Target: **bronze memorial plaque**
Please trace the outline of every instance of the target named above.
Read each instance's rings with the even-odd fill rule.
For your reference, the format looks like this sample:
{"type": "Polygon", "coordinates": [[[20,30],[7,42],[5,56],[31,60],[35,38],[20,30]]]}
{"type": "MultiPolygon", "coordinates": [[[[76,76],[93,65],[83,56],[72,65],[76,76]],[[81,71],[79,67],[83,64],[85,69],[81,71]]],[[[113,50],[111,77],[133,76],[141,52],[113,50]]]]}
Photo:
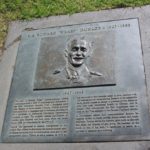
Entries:
{"type": "Polygon", "coordinates": [[[82,24],[76,24],[65,26],[60,26],[36,30],[26,31],[22,32],[21,42],[19,46],[15,69],[9,94],[2,135],[3,142],[85,142],[108,141],[117,141],[138,140],[149,139],[149,122],[147,96],[147,89],[146,85],[141,41],[140,36],[140,29],[138,19],[133,19],[121,20],[102,22],[98,22],[82,24]]]}

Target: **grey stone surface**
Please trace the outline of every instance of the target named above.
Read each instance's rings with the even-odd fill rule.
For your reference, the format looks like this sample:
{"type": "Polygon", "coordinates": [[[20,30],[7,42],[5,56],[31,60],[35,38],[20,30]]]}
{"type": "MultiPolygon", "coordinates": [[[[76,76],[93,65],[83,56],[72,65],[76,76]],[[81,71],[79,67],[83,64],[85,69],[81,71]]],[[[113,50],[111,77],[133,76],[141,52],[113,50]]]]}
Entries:
{"type": "MultiPolygon", "coordinates": [[[[123,9],[109,10],[99,12],[95,12],[89,13],[91,12],[80,14],[76,14],[69,16],[62,16],[52,17],[31,21],[33,22],[14,22],[10,25],[9,32],[6,44],[7,52],[6,50],[3,56],[2,61],[0,64],[0,86],[0,101],[0,116],[1,120],[0,121],[0,126],[2,130],[2,125],[7,102],[8,95],[15,63],[16,55],[19,43],[19,38],[23,30],[33,28],[37,29],[50,27],[60,25],[75,24],[92,22],[103,21],[115,20],[133,18],[138,18],[140,26],[141,32],[142,43],[143,55],[145,67],[146,78],[148,90],[148,101],[150,104],[150,63],[149,59],[150,51],[150,27],[149,29],[150,23],[150,6],[144,6],[146,7],[136,8],[132,9],[132,8],[123,9]]],[[[148,140],[147,142],[130,142],[126,143],[122,142],[117,143],[96,143],[74,144],[0,144],[0,149],[27,149],[107,149],[119,149],[117,150],[124,149],[130,149],[134,150],[134,149],[138,150],[142,149],[144,150],[149,149],[150,145],[148,140]]]]}

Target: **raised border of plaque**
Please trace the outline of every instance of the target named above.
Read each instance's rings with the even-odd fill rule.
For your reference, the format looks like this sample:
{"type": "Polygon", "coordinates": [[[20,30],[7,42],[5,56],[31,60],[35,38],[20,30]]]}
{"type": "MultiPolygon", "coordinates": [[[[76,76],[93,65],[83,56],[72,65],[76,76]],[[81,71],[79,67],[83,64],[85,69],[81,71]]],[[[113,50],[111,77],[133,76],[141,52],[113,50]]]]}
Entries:
{"type": "MultiPolygon", "coordinates": [[[[137,17],[132,19],[108,21],[106,22],[99,22],[56,27],[22,32],[21,42],[19,47],[15,69],[11,86],[2,134],[3,142],[79,142],[114,141],[143,140],[143,137],[149,136],[149,120],[145,76],[142,54],[139,25],[137,17]],[[66,47],[70,41],[78,39],[78,37],[83,38],[86,42],[92,44],[89,47],[93,48],[92,53],[89,58],[85,61],[86,67],[93,76],[86,82],[87,76],[82,73],[79,77],[69,78],[61,72],[67,64],[65,53],[66,47]],[[73,78],[80,79],[74,82],[73,78]],[[66,79],[62,81],[62,75],[66,79]],[[57,82],[51,83],[57,80],[57,82]]],[[[77,58],[78,63],[81,59],[77,58]]]]}

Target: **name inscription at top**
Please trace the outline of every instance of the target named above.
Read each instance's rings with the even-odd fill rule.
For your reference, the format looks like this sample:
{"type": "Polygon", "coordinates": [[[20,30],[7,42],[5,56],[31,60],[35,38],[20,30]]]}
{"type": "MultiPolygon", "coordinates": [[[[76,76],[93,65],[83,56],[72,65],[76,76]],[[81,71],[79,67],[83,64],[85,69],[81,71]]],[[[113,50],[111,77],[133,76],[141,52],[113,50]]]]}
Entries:
{"type": "Polygon", "coordinates": [[[46,29],[36,30],[28,31],[27,34],[24,34],[28,37],[26,38],[36,38],[41,37],[56,36],[67,35],[79,33],[93,32],[104,31],[111,31],[119,29],[130,28],[132,23],[128,22],[123,21],[125,22],[115,23],[110,22],[104,23],[96,23],[84,24],[78,25],[66,26],[46,29]]]}

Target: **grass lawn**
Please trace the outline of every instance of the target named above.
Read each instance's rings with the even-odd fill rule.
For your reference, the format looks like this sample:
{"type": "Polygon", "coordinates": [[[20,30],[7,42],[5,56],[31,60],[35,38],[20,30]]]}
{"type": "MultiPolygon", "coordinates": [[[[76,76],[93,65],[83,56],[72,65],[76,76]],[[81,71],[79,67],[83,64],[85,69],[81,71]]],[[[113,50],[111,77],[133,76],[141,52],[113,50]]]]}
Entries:
{"type": "Polygon", "coordinates": [[[9,22],[14,20],[21,19],[25,19],[30,20],[33,18],[37,18],[49,16],[53,15],[70,14],[76,13],[78,12],[93,11],[98,10],[115,8],[128,7],[133,7],[146,5],[150,4],[150,0],[0,0],[0,48],[2,48],[7,33],[8,25],[9,22]]]}

